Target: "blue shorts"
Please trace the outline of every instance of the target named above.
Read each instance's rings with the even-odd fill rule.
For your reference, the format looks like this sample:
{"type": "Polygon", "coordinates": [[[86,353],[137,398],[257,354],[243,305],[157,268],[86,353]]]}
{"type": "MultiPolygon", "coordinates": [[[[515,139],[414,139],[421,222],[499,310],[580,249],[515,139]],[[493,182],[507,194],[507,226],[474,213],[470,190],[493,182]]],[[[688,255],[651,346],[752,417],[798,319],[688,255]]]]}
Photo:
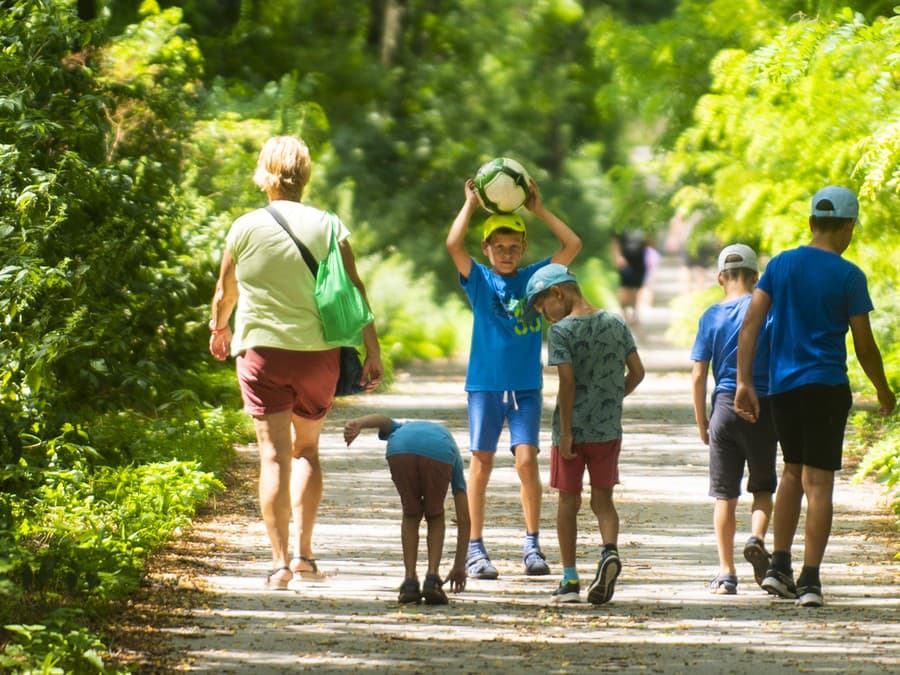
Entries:
{"type": "Polygon", "coordinates": [[[541,390],[526,390],[513,392],[475,391],[468,393],[468,411],[471,451],[496,452],[500,435],[505,421],[508,421],[510,436],[510,451],[515,455],[515,447],[523,444],[538,447],[543,400],[541,390]]]}

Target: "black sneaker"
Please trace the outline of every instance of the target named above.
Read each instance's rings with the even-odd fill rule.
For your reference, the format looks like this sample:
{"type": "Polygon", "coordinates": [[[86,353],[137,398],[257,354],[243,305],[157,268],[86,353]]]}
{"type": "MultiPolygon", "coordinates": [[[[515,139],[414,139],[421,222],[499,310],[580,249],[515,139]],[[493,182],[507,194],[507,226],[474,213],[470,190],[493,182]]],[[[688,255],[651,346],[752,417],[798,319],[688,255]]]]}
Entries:
{"type": "Polygon", "coordinates": [[[772,556],[766,550],[763,541],[757,537],[752,536],[748,539],[744,549],[743,554],[745,558],[752,566],[756,583],[761,586],[768,570],[772,556]]]}
{"type": "Polygon", "coordinates": [[[596,575],[588,590],[588,600],[593,604],[603,604],[609,602],[613,596],[614,590],[615,582],[621,570],[621,562],[616,550],[606,550],[602,555],[596,575]]]}
{"type": "Polygon", "coordinates": [[[442,582],[439,576],[434,574],[427,574],[423,586],[422,593],[422,597],[427,605],[445,605],[449,603],[448,597],[442,588],[442,582]]]}
{"type": "Polygon", "coordinates": [[[421,602],[422,594],[417,578],[407,578],[404,581],[399,590],[398,603],[405,604],[414,603],[418,604],[421,602]]]}
{"type": "Polygon", "coordinates": [[[580,602],[580,585],[579,581],[561,581],[559,585],[550,598],[553,603],[576,603],[580,602]]]}
{"type": "Polygon", "coordinates": [[[796,593],[797,597],[796,604],[800,606],[809,607],[822,607],[824,603],[821,586],[816,584],[808,584],[796,587],[796,593]]]}
{"type": "Polygon", "coordinates": [[[773,568],[769,568],[766,573],[764,578],[760,585],[765,590],[772,595],[787,599],[795,599],[797,596],[797,589],[794,583],[792,572],[784,573],[773,568]]]}

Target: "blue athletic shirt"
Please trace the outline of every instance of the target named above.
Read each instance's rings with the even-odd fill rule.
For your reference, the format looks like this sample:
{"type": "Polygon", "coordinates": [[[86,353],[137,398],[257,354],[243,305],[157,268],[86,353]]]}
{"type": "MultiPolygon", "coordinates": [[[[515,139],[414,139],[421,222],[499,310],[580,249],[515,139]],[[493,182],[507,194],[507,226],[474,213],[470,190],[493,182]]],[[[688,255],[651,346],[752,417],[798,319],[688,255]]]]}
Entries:
{"type": "Polygon", "coordinates": [[[379,433],[379,439],[387,440],[386,457],[398,454],[414,454],[430,458],[451,465],[452,469],[451,483],[453,493],[466,490],[461,454],[453,437],[447,429],[433,422],[417,421],[401,423],[391,420],[391,428],[386,436],[379,433]]]}
{"type": "Polygon", "coordinates": [[[536,271],[550,262],[549,257],[518,270],[515,275],[507,277],[496,274],[487,266],[473,260],[469,278],[459,275],[460,282],[468,297],[473,313],[473,325],[469,360],[465,387],[465,391],[506,391],[537,390],[542,388],[541,344],[542,322],[538,313],[526,323],[522,307],[528,281],[536,271]]]}
{"type": "MultiPolygon", "coordinates": [[[[716,384],[713,394],[725,391],[732,392],[736,391],[738,335],[752,296],[748,294],[737,299],[726,301],[711,306],[704,312],[699,321],[697,334],[691,353],[691,360],[711,362],[714,379],[716,384]]],[[[769,331],[769,319],[766,320],[758,338],[753,365],[753,380],[758,396],[767,396],[769,388],[769,364],[770,360],[769,331]]]]}
{"type": "Polygon", "coordinates": [[[848,383],[846,360],[846,337],[850,317],[870,312],[874,309],[868,292],[865,274],[855,265],[835,253],[807,246],[802,246],[782,253],[771,259],[757,287],[770,296],[772,303],[770,311],[771,327],[770,394],[777,394],[809,384],[823,384],[834,385],[848,383]]]}

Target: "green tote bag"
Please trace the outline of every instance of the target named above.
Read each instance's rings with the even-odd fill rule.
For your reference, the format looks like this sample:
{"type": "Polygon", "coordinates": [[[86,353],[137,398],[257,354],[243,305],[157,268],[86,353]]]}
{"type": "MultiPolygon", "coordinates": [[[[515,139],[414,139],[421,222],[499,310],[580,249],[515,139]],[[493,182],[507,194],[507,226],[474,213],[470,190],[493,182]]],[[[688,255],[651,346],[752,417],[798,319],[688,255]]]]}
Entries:
{"type": "Polygon", "coordinates": [[[328,254],[319,264],[316,276],[315,299],[323,325],[325,338],[329,344],[337,346],[356,346],[362,343],[362,332],[365,326],[375,318],[360,291],[353,283],[346,271],[337,237],[337,218],[333,213],[328,212],[330,234],[328,254]]]}

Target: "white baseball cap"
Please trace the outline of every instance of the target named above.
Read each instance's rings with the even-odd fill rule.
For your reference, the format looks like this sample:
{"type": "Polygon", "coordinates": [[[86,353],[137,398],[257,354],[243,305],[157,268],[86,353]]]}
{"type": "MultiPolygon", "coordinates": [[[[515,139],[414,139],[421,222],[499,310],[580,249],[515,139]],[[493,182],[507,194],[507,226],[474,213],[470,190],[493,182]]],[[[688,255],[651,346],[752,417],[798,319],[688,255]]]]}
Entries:
{"type": "Polygon", "coordinates": [[[731,269],[749,269],[756,272],[758,271],[758,263],[757,256],[753,249],[746,245],[742,244],[734,244],[724,247],[718,256],[718,272],[731,269]]]}

